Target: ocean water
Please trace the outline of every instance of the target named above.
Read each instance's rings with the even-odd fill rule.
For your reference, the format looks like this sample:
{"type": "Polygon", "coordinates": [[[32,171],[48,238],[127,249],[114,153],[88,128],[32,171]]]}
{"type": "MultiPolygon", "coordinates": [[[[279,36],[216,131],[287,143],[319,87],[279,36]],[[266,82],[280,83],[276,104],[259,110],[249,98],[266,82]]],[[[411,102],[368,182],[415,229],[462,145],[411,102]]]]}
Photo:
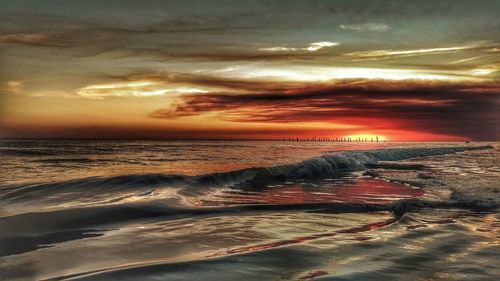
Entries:
{"type": "Polygon", "coordinates": [[[5,140],[0,140],[0,280],[377,280],[500,280],[500,143],[372,143],[224,141],[5,140]]]}

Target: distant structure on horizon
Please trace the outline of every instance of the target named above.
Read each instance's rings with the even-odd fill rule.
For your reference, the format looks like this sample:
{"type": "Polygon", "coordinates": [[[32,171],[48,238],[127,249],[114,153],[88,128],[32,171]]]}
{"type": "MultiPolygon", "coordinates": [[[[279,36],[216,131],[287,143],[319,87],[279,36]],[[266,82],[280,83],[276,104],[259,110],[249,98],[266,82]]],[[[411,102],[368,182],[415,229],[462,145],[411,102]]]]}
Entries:
{"type": "MultiPolygon", "coordinates": [[[[291,137],[285,138],[287,137],[283,137],[282,141],[297,142],[303,141],[304,142],[369,142],[368,138],[364,138],[358,137],[357,139],[353,139],[350,137],[343,137],[341,138],[335,137],[335,139],[326,137],[316,137],[301,139],[297,137],[293,138],[291,137]]],[[[379,142],[379,137],[377,136],[376,135],[374,140],[373,136],[370,140],[370,142],[379,142]]]]}

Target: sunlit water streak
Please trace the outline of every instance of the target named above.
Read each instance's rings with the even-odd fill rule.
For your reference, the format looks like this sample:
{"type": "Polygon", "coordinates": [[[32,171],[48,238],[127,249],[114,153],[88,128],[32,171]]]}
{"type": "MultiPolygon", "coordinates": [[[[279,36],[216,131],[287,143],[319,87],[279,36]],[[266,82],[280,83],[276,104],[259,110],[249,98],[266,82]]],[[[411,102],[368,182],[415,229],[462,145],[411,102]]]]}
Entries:
{"type": "Polygon", "coordinates": [[[62,279],[67,278],[97,280],[195,280],[202,276],[207,280],[418,280],[496,280],[499,275],[500,219],[498,211],[500,170],[498,144],[420,143],[234,142],[5,140],[0,142],[0,280],[62,279]],[[474,146],[484,146],[479,149],[467,150],[474,146]]]}

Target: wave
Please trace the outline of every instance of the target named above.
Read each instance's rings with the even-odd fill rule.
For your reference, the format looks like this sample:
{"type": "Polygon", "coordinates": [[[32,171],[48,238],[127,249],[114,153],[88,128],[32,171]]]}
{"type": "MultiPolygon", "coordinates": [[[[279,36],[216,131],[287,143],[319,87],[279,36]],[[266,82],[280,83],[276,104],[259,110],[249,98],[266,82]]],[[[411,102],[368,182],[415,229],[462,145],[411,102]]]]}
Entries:
{"type": "Polygon", "coordinates": [[[364,170],[380,161],[399,161],[414,158],[443,155],[473,150],[492,149],[494,148],[488,145],[486,146],[458,147],[422,148],[402,148],[355,151],[330,152],[324,155],[310,159],[294,164],[282,165],[269,167],[251,168],[224,173],[217,173],[196,177],[194,182],[204,184],[240,184],[245,182],[250,184],[255,187],[259,187],[267,185],[276,181],[306,179],[314,179],[345,172],[364,170]]]}
{"type": "MultiPolygon", "coordinates": [[[[378,204],[315,203],[310,204],[260,205],[255,205],[209,208],[175,208],[163,205],[148,204],[140,205],[125,205],[70,209],[39,213],[27,213],[0,219],[0,228],[5,230],[0,236],[0,242],[22,242],[22,244],[12,245],[8,247],[0,247],[0,257],[28,252],[45,247],[51,247],[55,244],[73,240],[102,236],[108,231],[119,228],[121,224],[140,221],[142,223],[148,220],[175,220],[198,217],[205,219],[209,217],[242,214],[248,215],[252,213],[273,212],[302,211],[308,213],[332,214],[357,213],[390,212],[392,216],[383,221],[332,232],[321,232],[303,236],[295,237],[259,244],[253,244],[249,246],[234,247],[213,253],[211,257],[222,256],[259,251],[300,243],[332,236],[343,233],[360,232],[386,226],[399,221],[407,213],[415,212],[425,209],[465,209],[475,212],[490,213],[496,210],[497,206],[487,206],[470,202],[436,202],[419,199],[402,200],[388,205],[378,204]]],[[[81,273],[85,275],[89,273],[81,273]]]]}
{"type": "MultiPolygon", "coordinates": [[[[329,152],[321,156],[306,160],[299,163],[266,167],[247,168],[233,171],[195,176],[189,176],[169,174],[137,174],[108,177],[95,177],[52,183],[33,184],[24,186],[4,186],[2,190],[6,192],[0,198],[15,198],[27,193],[34,192],[38,193],[43,190],[53,190],[59,192],[63,189],[75,189],[96,190],[103,189],[107,192],[125,189],[146,187],[151,188],[174,185],[179,186],[197,187],[208,186],[235,186],[257,188],[262,188],[274,183],[289,180],[296,180],[319,179],[348,172],[364,170],[377,165],[384,168],[384,164],[376,164],[381,161],[399,161],[414,158],[443,155],[474,150],[493,149],[491,145],[481,146],[443,147],[435,148],[401,148],[354,151],[329,152]]],[[[193,188],[190,192],[196,192],[193,188]]]]}
{"type": "Polygon", "coordinates": [[[42,235],[48,233],[80,229],[96,229],[111,228],[116,224],[146,219],[168,219],[175,220],[185,218],[219,216],[236,213],[240,214],[266,211],[271,212],[298,211],[296,210],[312,213],[336,214],[349,213],[391,212],[395,218],[399,218],[406,213],[426,209],[464,209],[479,212],[492,212],[498,210],[498,204],[486,204],[480,201],[431,201],[423,199],[406,199],[389,204],[367,204],[330,202],[324,203],[247,205],[201,208],[187,208],[173,207],[163,204],[128,204],[66,209],[43,212],[26,213],[4,217],[0,221],[0,229],[4,230],[0,236],[0,239],[4,236],[8,237],[20,233],[27,233],[31,235],[42,235]]]}

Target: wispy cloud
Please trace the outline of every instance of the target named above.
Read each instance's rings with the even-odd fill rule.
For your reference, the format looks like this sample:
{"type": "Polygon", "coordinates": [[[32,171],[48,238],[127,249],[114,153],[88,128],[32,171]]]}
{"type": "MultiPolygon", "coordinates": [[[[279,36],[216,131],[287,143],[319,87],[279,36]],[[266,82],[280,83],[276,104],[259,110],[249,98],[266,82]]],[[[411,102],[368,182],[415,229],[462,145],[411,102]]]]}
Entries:
{"type": "Polygon", "coordinates": [[[74,94],[66,92],[67,91],[53,90],[46,90],[42,91],[38,91],[28,94],[32,97],[41,98],[46,97],[50,97],[65,98],[72,99],[79,98],[79,96],[75,96],[74,94]]]}
{"type": "Polygon", "coordinates": [[[450,64],[458,64],[466,62],[468,62],[482,58],[488,56],[486,55],[479,55],[481,56],[476,56],[462,59],[456,60],[449,63],[450,64]]]}
{"type": "MultiPolygon", "coordinates": [[[[106,83],[112,85],[126,85],[131,82],[146,81],[150,83],[154,83],[154,87],[158,87],[162,86],[172,88],[197,88],[213,92],[236,92],[240,93],[260,91],[282,91],[286,89],[301,88],[304,84],[292,81],[273,81],[262,79],[251,79],[247,76],[243,77],[236,77],[205,75],[182,73],[156,72],[154,73],[139,73],[120,76],[118,75],[108,77],[115,81],[119,80],[121,82],[106,83]]],[[[217,75],[222,73],[215,72],[217,75]]]]}
{"type": "Polygon", "coordinates": [[[387,31],[390,29],[389,25],[382,23],[362,23],[364,24],[359,24],[345,25],[343,24],[339,26],[341,29],[348,30],[364,32],[367,31],[373,31],[380,32],[387,31]]]}
{"type": "Polygon", "coordinates": [[[475,44],[469,44],[461,46],[446,47],[434,48],[414,49],[408,50],[379,50],[359,51],[347,53],[343,54],[343,56],[352,58],[357,59],[377,59],[399,57],[425,55],[447,53],[475,49],[481,47],[481,45],[475,44]]]}
{"type": "Polygon", "coordinates": [[[406,80],[443,81],[447,81],[478,80],[480,78],[471,77],[469,71],[436,71],[421,69],[373,68],[359,67],[341,67],[321,66],[303,65],[301,66],[289,66],[285,68],[277,66],[262,66],[248,67],[244,69],[227,72],[224,74],[235,78],[243,79],[256,79],[272,81],[289,82],[293,81],[305,83],[317,83],[347,79],[364,79],[401,81],[406,80]]]}
{"type": "Polygon", "coordinates": [[[139,81],[121,82],[105,84],[90,85],[80,89],[77,93],[79,96],[88,98],[99,99],[110,97],[145,97],[160,96],[169,93],[185,94],[190,93],[207,93],[208,91],[202,89],[189,87],[168,87],[164,84],[156,81],[148,81],[139,81]]]}
{"type": "Polygon", "coordinates": [[[314,52],[320,50],[320,49],[330,47],[336,46],[339,44],[336,42],[331,42],[326,41],[322,42],[315,42],[311,43],[305,47],[273,47],[259,48],[259,51],[272,52],[288,52],[305,51],[314,52]]]}
{"type": "Polygon", "coordinates": [[[500,64],[492,64],[490,65],[484,65],[476,68],[470,71],[476,76],[483,76],[490,75],[499,71],[500,69],[500,64]]]}
{"type": "Polygon", "coordinates": [[[6,93],[11,94],[18,94],[23,93],[25,86],[25,85],[24,81],[13,80],[5,82],[4,88],[6,93]]]}
{"type": "Polygon", "coordinates": [[[0,36],[0,44],[18,44],[27,45],[46,46],[51,44],[50,40],[51,38],[50,34],[40,33],[18,33],[14,34],[8,34],[0,36]]]}

